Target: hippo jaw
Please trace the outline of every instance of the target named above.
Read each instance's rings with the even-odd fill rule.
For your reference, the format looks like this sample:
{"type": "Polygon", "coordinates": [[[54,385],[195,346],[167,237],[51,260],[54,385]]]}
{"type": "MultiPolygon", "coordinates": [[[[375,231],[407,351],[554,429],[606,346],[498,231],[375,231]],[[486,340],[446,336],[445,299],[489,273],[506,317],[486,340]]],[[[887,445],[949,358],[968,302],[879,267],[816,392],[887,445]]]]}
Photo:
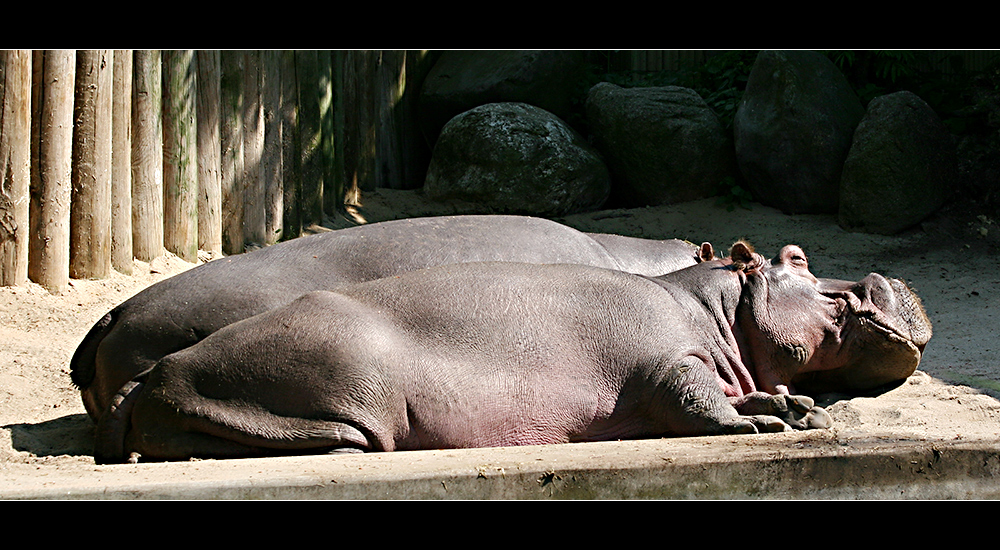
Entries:
{"type": "Polygon", "coordinates": [[[786,393],[866,392],[905,379],[916,369],[931,333],[931,326],[918,297],[900,281],[872,274],[857,282],[817,279],[809,271],[804,255],[797,246],[784,247],[776,258],[747,273],[747,282],[741,301],[740,322],[746,335],[755,373],[762,389],[770,393],[786,393]]]}

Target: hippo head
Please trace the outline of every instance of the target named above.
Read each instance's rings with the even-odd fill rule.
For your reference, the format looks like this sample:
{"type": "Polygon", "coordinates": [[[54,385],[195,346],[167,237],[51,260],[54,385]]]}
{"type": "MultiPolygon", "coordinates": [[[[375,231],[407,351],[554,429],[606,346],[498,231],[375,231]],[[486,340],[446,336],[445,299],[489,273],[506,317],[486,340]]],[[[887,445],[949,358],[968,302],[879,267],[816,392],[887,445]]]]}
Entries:
{"type": "Polygon", "coordinates": [[[931,336],[931,325],[918,298],[903,282],[873,273],[857,282],[815,278],[809,271],[806,256],[798,246],[786,245],[775,258],[767,261],[742,242],[735,244],[730,255],[734,264],[745,273],[746,281],[737,311],[738,326],[761,388],[771,393],[800,392],[815,394],[829,392],[864,393],[904,380],[916,370],[925,345],[931,336]]]}

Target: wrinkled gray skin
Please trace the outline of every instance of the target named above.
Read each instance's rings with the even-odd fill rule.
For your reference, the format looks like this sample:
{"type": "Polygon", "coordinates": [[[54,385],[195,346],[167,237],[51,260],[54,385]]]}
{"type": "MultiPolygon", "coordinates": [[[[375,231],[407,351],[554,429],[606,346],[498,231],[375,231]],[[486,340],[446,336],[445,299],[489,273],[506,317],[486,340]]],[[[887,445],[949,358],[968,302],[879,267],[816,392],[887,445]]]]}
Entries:
{"type": "Polygon", "coordinates": [[[829,427],[831,418],[808,397],[791,395],[801,380],[825,391],[872,388],[906,378],[916,367],[932,330],[918,299],[902,283],[873,274],[857,282],[815,279],[799,247],[788,246],[768,261],[738,242],[727,260],[710,260],[656,279],[586,266],[479,263],[442,266],[346,287],[336,292],[311,292],[288,305],[225,327],[196,345],[163,358],[147,375],[137,379],[99,427],[95,458],[100,462],[249,456],[346,451],[380,451],[541,444],[582,441],[764,432],[829,427]]]}
{"type": "Polygon", "coordinates": [[[682,240],[650,240],[611,235],[587,234],[552,221],[524,216],[455,216],[412,219],[377,223],[300,238],[263,249],[210,262],[152,286],[113,309],[93,327],[78,348],[71,362],[71,374],[90,416],[98,422],[121,389],[164,356],[194,344],[226,325],[287,304],[307,292],[335,289],[345,284],[367,281],[432,266],[479,261],[508,261],[534,263],[570,263],[615,269],[647,275],[660,275],[697,263],[697,247],[682,240]]]}

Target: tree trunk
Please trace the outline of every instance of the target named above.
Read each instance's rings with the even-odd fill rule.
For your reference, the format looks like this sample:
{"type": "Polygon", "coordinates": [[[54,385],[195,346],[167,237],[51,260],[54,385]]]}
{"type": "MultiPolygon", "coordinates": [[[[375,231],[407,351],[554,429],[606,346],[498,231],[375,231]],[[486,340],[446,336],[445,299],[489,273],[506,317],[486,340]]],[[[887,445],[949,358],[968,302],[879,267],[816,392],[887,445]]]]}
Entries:
{"type": "Polygon", "coordinates": [[[302,184],[300,209],[303,228],[313,224],[321,224],[323,215],[323,202],[324,172],[321,146],[322,142],[322,129],[320,111],[320,86],[318,69],[317,52],[312,50],[296,51],[296,74],[298,82],[299,125],[301,164],[301,180],[302,184]]]}
{"type": "Polygon", "coordinates": [[[259,50],[253,50],[245,52],[243,100],[244,178],[243,196],[244,200],[244,232],[245,248],[249,245],[255,248],[264,246],[266,219],[264,201],[264,188],[261,161],[263,152],[264,134],[263,111],[261,97],[261,55],[259,50]]]}
{"type": "Polygon", "coordinates": [[[161,92],[161,56],[159,50],[135,50],[133,62],[133,98],[132,189],[133,255],[141,261],[149,261],[163,254],[163,208],[162,157],[161,92]]]}
{"type": "Polygon", "coordinates": [[[163,52],[163,126],[164,244],[166,249],[185,261],[196,262],[198,249],[198,193],[196,91],[196,78],[195,55],[193,50],[168,50],[163,52]]]}
{"type": "Polygon", "coordinates": [[[197,121],[198,125],[198,168],[199,202],[198,218],[199,248],[212,253],[222,253],[221,179],[220,108],[220,56],[217,50],[198,51],[198,91],[197,95],[198,101],[197,121]]]}
{"type": "Polygon", "coordinates": [[[282,103],[281,108],[282,130],[282,154],[283,220],[282,239],[290,239],[300,237],[302,228],[300,207],[301,175],[301,157],[299,143],[298,112],[298,91],[295,62],[295,51],[285,49],[281,54],[282,103]]]}
{"type": "Polygon", "coordinates": [[[69,281],[69,234],[72,164],[73,106],[76,51],[72,50],[42,51],[36,56],[39,91],[33,93],[33,98],[37,97],[38,121],[37,138],[33,137],[32,142],[37,144],[37,167],[32,171],[38,177],[32,181],[31,234],[29,245],[29,277],[53,293],[62,293],[67,289],[69,281]]]}
{"type": "Polygon", "coordinates": [[[282,106],[281,51],[267,50],[262,53],[262,86],[261,91],[264,126],[264,138],[260,172],[264,188],[265,238],[264,245],[276,244],[280,240],[283,226],[282,150],[282,106]]]}
{"type": "Polygon", "coordinates": [[[28,261],[30,163],[30,112],[32,61],[30,50],[0,50],[0,286],[21,285],[27,281],[28,261]]]}
{"type": "Polygon", "coordinates": [[[112,96],[113,59],[111,50],[79,50],[76,57],[76,73],[73,140],[73,161],[70,236],[70,276],[79,279],[89,278],[96,279],[106,278],[111,272],[111,204],[112,96]]]}
{"type": "Polygon", "coordinates": [[[132,55],[132,50],[115,50],[113,64],[112,149],[112,240],[111,248],[112,267],[123,274],[131,274],[133,270],[133,259],[131,197],[131,159],[132,55]]]}
{"type": "Polygon", "coordinates": [[[243,151],[242,122],[243,100],[242,89],[244,54],[238,51],[221,51],[221,72],[220,93],[221,97],[220,124],[222,205],[223,221],[222,228],[223,252],[230,255],[242,253],[244,247],[242,222],[243,218],[243,151]]]}

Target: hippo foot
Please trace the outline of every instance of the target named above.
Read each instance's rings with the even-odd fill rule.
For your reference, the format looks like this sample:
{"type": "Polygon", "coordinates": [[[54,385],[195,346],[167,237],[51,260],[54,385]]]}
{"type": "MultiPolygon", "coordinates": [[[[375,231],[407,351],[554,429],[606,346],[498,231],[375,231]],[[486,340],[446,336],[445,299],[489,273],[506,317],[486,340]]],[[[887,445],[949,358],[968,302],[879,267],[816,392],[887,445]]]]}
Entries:
{"type": "Polygon", "coordinates": [[[762,414],[736,417],[732,423],[724,424],[723,429],[724,433],[733,435],[740,434],[773,433],[776,432],[791,431],[793,429],[780,418],[775,416],[762,414]]]}
{"type": "Polygon", "coordinates": [[[808,396],[798,395],[772,395],[761,392],[755,392],[739,398],[732,398],[733,405],[740,414],[759,415],[770,415],[778,418],[784,423],[794,429],[802,430],[809,429],[826,429],[832,427],[833,423],[832,418],[823,408],[816,406],[814,400],[808,396]]]}

